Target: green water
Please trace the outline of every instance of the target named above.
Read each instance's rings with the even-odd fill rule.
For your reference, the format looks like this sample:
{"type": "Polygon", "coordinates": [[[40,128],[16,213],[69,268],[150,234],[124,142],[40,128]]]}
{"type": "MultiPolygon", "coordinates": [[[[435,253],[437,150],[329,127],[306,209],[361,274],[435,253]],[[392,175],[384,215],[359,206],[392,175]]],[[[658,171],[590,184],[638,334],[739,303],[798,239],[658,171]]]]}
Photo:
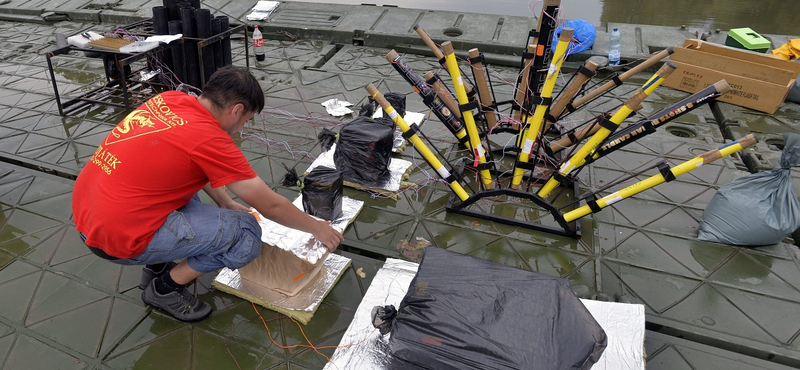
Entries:
{"type": "MultiPolygon", "coordinates": [[[[800,35],[800,28],[797,23],[800,18],[800,1],[792,0],[763,0],[757,1],[727,0],[698,1],[694,0],[561,0],[561,19],[583,19],[599,27],[604,27],[608,23],[632,23],[681,27],[728,30],[734,28],[749,27],[759,33],[770,34],[800,35]]],[[[542,5],[542,1],[506,0],[382,0],[375,1],[353,0],[332,0],[331,3],[389,5],[412,8],[523,16],[538,16],[542,5]]],[[[320,0],[294,0],[318,2],[320,0]]]]}

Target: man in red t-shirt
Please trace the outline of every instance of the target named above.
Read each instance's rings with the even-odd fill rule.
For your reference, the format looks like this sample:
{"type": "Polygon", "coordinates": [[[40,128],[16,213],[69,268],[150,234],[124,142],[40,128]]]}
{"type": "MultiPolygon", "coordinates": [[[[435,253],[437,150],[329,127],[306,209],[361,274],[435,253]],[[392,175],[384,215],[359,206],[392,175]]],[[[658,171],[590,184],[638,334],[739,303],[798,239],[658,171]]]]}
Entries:
{"type": "Polygon", "coordinates": [[[198,321],[210,315],[211,307],[188,292],[184,286],[203,274],[225,267],[235,269],[246,265],[261,252],[261,228],[248,208],[232,199],[224,187],[265,216],[288,227],[311,233],[332,252],[344,238],[325,221],[319,221],[307,215],[268,187],[253,170],[229,135],[243,129],[245,123],[264,108],[264,94],[258,82],[247,70],[230,66],[216,71],[204,87],[203,93],[198,97],[175,91],[165,92],[149,100],[128,115],[108,134],[79,175],[73,190],[73,214],[76,227],[85,243],[93,253],[112,262],[125,265],[145,265],[140,286],[144,303],[165,310],[181,321],[198,321]],[[197,194],[200,189],[204,190],[219,207],[202,204],[197,194]]]}

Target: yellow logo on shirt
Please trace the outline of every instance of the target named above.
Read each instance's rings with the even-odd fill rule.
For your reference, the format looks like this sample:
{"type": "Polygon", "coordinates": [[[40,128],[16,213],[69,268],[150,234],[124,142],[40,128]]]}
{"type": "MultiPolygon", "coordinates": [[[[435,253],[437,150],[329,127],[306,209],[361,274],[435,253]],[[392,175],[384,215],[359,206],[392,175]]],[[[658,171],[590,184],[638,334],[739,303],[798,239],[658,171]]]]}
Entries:
{"type": "Polygon", "coordinates": [[[108,146],[138,137],[163,131],[178,126],[182,126],[187,123],[183,118],[174,113],[164,100],[161,95],[157,95],[146,102],[142,108],[134,110],[123,119],[107,136],[104,142],[105,147],[101,145],[92,157],[91,162],[100,167],[105,172],[110,175],[113,170],[116,169],[116,165],[122,163],[115,155],[110,152],[108,146]]]}

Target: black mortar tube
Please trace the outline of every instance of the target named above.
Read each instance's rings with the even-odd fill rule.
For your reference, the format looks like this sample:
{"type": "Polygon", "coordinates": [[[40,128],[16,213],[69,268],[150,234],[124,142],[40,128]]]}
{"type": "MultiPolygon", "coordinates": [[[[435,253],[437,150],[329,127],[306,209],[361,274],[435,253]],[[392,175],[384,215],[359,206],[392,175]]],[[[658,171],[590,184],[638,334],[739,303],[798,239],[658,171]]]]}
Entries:
{"type": "MultiPolygon", "coordinates": [[[[231,43],[230,36],[226,36],[221,42],[222,48],[223,62],[222,66],[232,65],[232,58],[231,43]]],[[[226,16],[216,16],[220,21],[220,32],[225,32],[229,30],[229,18],[226,16]]]]}
{"type": "Polygon", "coordinates": [[[197,38],[195,22],[195,9],[191,8],[181,8],[181,13],[184,41],[184,48],[186,83],[195,87],[200,88],[200,82],[198,66],[197,42],[191,38],[197,38]]]}
{"type": "MultiPolygon", "coordinates": [[[[153,16],[152,20],[153,26],[153,32],[158,35],[165,35],[169,34],[168,22],[169,22],[168,8],[164,6],[156,6],[152,8],[153,16]]],[[[173,65],[174,63],[171,52],[168,50],[164,52],[159,52],[156,54],[156,58],[162,61],[169,69],[173,69],[173,65]]]]}
{"type": "Polygon", "coordinates": [[[164,35],[168,34],[168,25],[169,17],[167,8],[163,6],[156,6],[152,8],[153,18],[152,20],[153,24],[153,30],[155,34],[160,35],[164,35]]]}
{"type": "Polygon", "coordinates": [[[200,1],[201,0],[189,0],[189,2],[194,9],[199,9],[201,8],[200,1]]]}
{"type": "MultiPolygon", "coordinates": [[[[199,9],[195,11],[197,33],[197,37],[204,40],[213,36],[211,25],[211,14],[209,9],[199,9]]],[[[213,47],[211,48],[206,48],[197,51],[202,55],[202,72],[204,77],[204,81],[208,81],[211,75],[214,71],[214,66],[213,47]]]]}
{"type": "MultiPolygon", "coordinates": [[[[213,43],[211,48],[213,51],[215,70],[220,68],[224,65],[222,47],[221,40],[213,43]]],[[[221,33],[221,26],[219,18],[213,18],[211,21],[212,31],[213,35],[217,35],[221,33]]]]}
{"type": "MultiPolygon", "coordinates": [[[[185,64],[184,51],[182,45],[176,41],[171,42],[171,53],[173,62],[173,66],[172,70],[176,79],[182,82],[186,82],[185,64]]],[[[169,31],[171,35],[181,34],[183,31],[182,21],[178,20],[171,20],[168,25],[169,31]]]]}

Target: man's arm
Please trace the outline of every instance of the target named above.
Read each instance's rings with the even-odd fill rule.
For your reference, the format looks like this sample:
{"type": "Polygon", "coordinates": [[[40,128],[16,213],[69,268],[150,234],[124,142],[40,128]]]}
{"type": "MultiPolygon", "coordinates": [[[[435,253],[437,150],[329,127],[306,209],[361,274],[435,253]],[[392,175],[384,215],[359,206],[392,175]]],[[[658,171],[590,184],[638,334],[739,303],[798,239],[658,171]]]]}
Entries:
{"type": "Polygon", "coordinates": [[[278,194],[268,187],[261,178],[257,176],[251,179],[238,181],[228,184],[227,187],[237,196],[245,202],[253,207],[262,215],[285,226],[310,233],[330,251],[335,250],[344,237],[329,225],[329,221],[321,221],[313,218],[292,204],[289,200],[278,194]]]}
{"type": "Polygon", "coordinates": [[[203,189],[212,199],[219,207],[234,210],[249,212],[249,208],[235,201],[229,196],[225,190],[225,187],[213,188],[211,187],[210,183],[204,186],[203,189]]]}

